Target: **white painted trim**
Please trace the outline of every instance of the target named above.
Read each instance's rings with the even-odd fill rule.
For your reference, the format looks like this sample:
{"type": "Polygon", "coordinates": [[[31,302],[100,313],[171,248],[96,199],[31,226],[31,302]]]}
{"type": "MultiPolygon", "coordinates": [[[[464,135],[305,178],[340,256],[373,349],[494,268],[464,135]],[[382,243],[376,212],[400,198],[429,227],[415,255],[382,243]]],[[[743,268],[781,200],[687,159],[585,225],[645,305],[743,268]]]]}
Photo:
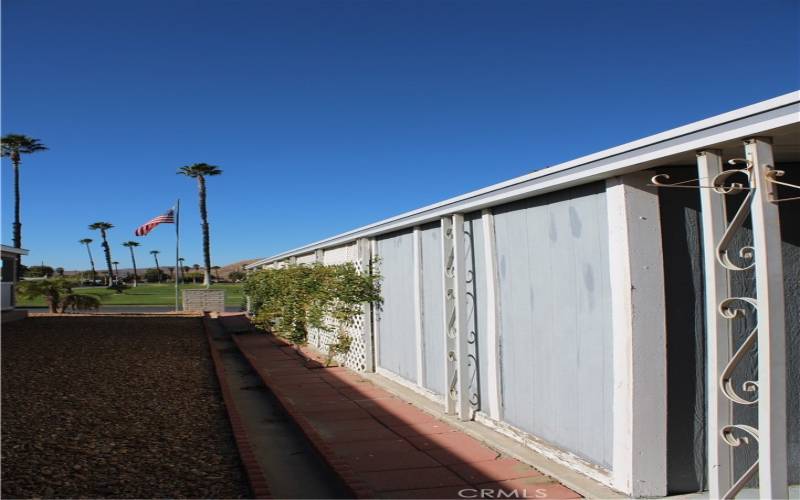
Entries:
{"type": "MultiPolygon", "coordinates": [[[[719,313],[718,306],[723,299],[729,296],[729,285],[727,273],[716,261],[716,247],[724,232],[726,225],[725,196],[717,193],[710,189],[699,189],[701,208],[705,289],[706,338],[707,346],[707,442],[708,450],[707,459],[709,491],[710,498],[720,498],[723,493],[729,490],[732,484],[732,449],[720,438],[719,431],[722,427],[731,423],[732,415],[731,402],[720,392],[718,379],[731,355],[730,332],[730,322],[719,313]]],[[[721,150],[706,150],[697,154],[698,177],[703,185],[708,185],[715,176],[722,172],[721,150]]]]}
{"type": "Polygon", "coordinates": [[[497,421],[479,412],[475,414],[475,421],[514,440],[549,459],[563,465],[607,486],[614,487],[611,471],[604,468],[568,451],[559,448],[506,422],[497,421]]]}
{"type": "Polygon", "coordinates": [[[413,270],[414,318],[416,357],[416,373],[418,386],[419,385],[424,387],[425,375],[424,350],[423,319],[423,298],[422,269],[421,234],[420,226],[413,227],[412,240],[413,251],[412,264],[413,270]]]}
{"type": "MultiPolygon", "coordinates": [[[[373,328],[374,368],[377,373],[380,365],[380,326],[382,306],[379,304],[373,304],[373,316],[374,314],[373,328]]],[[[371,252],[374,268],[377,268],[378,273],[380,274],[380,267],[381,257],[379,254],[377,240],[371,237],[370,242],[371,252]]]]}
{"type": "Polygon", "coordinates": [[[424,387],[418,385],[384,368],[378,367],[375,372],[375,373],[384,377],[414,392],[423,396],[440,405],[444,405],[444,397],[424,387]]]}
{"type": "Polygon", "coordinates": [[[752,163],[755,192],[751,207],[758,319],[758,428],[759,486],[761,498],[788,498],[787,432],[786,419],[786,347],[782,252],[779,209],[778,205],[769,201],[776,198],[777,186],[768,182],[766,174],[774,165],[771,141],[765,138],[755,138],[745,141],[746,158],[752,163]]]}
{"type": "Polygon", "coordinates": [[[486,332],[487,380],[489,411],[490,417],[496,420],[501,420],[502,416],[501,400],[502,396],[501,383],[502,376],[501,367],[500,331],[499,320],[500,316],[499,285],[497,270],[497,258],[494,219],[491,209],[483,209],[482,214],[482,219],[484,238],[485,271],[486,291],[486,332]]]}
{"type": "Polygon", "coordinates": [[[466,274],[464,220],[463,214],[453,214],[453,221],[454,277],[456,327],[456,332],[457,390],[457,413],[460,420],[471,420],[471,408],[469,390],[469,378],[468,363],[469,359],[468,338],[468,332],[466,316],[466,274]]]}
{"type": "Polygon", "coordinates": [[[613,452],[612,465],[613,487],[636,497],[666,495],[666,460],[667,409],[665,299],[659,206],[657,191],[647,187],[649,175],[633,174],[607,180],[607,193],[613,346],[613,452]]]}
{"type": "Polygon", "coordinates": [[[441,231],[442,261],[443,322],[444,348],[444,365],[443,363],[445,413],[452,415],[456,413],[456,404],[450,393],[451,382],[455,373],[456,365],[450,358],[450,352],[455,353],[455,341],[450,335],[450,319],[454,312],[453,299],[450,292],[455,286],[453,277],[449,275],[452,265],[449,261],[454,251],[453,246],[453,222],[452,217],[441,217],[440,222],[441,231]]]}
{"type": "Polygon", "coordinates": [[[724,142],[764,133],[784,126],[800,123],[800,90],[625,144],[530,173],[525,175],[371,224],[251,263],[246,268],[254,267],[277,260],[293,254],[304,253],[315,248],[336,246],[359,237],[374,236],[434,221],[450,213],[459,212],[463,213],[589,182],[648,168],[656,161],[662,162],[671,156],[712,147],[724,142]]]}
{"type": "MultiPolygon", "coordinates": [[[[375,370],[375,365],[373,353],[373,347],[374,339],[372,327],[373,321],[373,304],[369,303],[364,303],[362,307],[363,322],[361,333],[364,344],[365,356],[365,371],[372,372],[375,370]]],[[[371,274],[370,264],[372,256],[372,249],[371,240],[364,238],[357,240],[357,254],[362,266],[362,274],[371,274]]]]}

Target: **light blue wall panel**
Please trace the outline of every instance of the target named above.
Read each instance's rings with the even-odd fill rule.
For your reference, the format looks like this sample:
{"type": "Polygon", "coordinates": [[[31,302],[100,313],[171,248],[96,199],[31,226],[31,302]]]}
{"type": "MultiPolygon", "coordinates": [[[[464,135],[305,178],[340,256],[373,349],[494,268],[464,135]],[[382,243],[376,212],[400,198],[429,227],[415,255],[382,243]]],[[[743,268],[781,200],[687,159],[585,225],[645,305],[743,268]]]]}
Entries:
{"type": "Polygon", "coordinates": [[[593,184],[545,195],[495,208],[495,218],[499,273],[502,397],[504,420],[517,427],[605,467],[610,467],[612,456],[612,339],[606,207],[604,184],[593,184]]]}
{"type": "Polygon", "coordinates": [[[443,303],[444,297],[441,248],[441,229],[439,223],[421,227],[422,273],[423,333],[423,352],[425,367],[425,374],[424,387],[440,395],[444,395],[445,389],[444,372],[445,356],[443,324],[443,303]]]}
{"type": "Polygon", "coordinates": [[[381,284],[381,291],[384,301],[378,315],[379,326],[378,335],[378,365],[412,382],[416,382],[416,351],[415,342],[413,276],[413,237],[410,230],[377,240],[377,249],[380,260],[379,266],[382,277],[381,284]]]}

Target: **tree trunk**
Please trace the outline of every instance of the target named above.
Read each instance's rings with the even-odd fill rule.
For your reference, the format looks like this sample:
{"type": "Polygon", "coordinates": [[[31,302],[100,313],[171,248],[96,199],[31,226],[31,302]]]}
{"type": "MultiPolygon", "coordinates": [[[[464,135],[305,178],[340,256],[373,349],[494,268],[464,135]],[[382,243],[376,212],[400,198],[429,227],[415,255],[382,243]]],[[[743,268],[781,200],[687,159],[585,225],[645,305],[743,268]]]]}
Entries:
{"type": "Polygon", "coordinates": [[[108,287],[112,286],[114,281],[114,276],[112,262],[110,247],[107,241],[106,233],[106,229],[101,229],[102,245],[104,250],[107,267],[109,275],[109,280],[108,287]]]}
{"type": "MultiPolygon", "coordinates": [[[[12,160],[14,172],[14,211],[13,234],[13,246],[17,248],[21,248],[21,231],[20,208],[20,171],[19,173],[20,158],[19,153],[15,152],[12,156],[12,160]]],[[[17,255],[16,259],[17,273],[20,277],[22,274],[21,255],[17,255]]]]}
{"type": "Polygon", "coordinates": [[[158,258],[157,260],[157,255],[154,254],[154,258],[156,266],[158,281],[160,284],[161,282],[161,271],[159,265],[158,258]]]}
{"type": "Polygon", "coordinates": [[[88,254],[89,256],[91,269],[92,285],[94,286],[96,283],[96,274],[95,265],[89,244],[87,243],[86,245],[88,254]]]}
{"type": "Polygon", "coordinates": [[[199,199],[201,219],[201,224],[203,239],[204,265],[204,280],[203,284],[207,287],[209,287],[211,282],[211,269],[210,246],[210,234],[207,214],[206,199],[206,190],[205,181],[203,176],[198,176],[199,192],[199,199]]]}
{"type": "Polygon", "coordinates": [[[131,245],[130,250],[132,261],[134,275],[133,282],[133,287],[137,287],[137,280],[138,280],[136,263],[135,258],[133,247],[131,245]]]}

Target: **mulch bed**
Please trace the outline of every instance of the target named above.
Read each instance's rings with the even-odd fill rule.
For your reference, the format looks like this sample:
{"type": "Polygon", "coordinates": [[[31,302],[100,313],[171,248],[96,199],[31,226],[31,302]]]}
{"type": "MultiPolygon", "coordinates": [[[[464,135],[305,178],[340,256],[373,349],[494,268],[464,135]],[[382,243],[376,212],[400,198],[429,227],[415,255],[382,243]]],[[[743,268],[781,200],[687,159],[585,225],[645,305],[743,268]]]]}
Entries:
{"type": "Polygon", "coordinates": [[[250,495],[213,369],[200,318],[160,317],[104,317],[37,317],[2,325],[2,498],[58,497],[151,498],[242,498],[250,495]]]}

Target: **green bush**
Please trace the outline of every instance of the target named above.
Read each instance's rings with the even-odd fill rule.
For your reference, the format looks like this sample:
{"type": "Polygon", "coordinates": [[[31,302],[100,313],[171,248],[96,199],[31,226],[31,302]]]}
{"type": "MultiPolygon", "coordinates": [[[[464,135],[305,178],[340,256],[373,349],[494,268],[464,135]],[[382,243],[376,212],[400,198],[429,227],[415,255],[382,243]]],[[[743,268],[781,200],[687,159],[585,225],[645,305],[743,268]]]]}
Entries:
{"type": "Polygon", "coordinates": [[[63,278],[56,278],[52,279],[45,279],[33,281],[23,281],[18,284],[17,289],[20,296],[31,299],[43,297],[51,313],[64,313],[68,308],[74,311],[79,310],[99,309],[100,303],[98,298],[92,295],[77,294],[73,293],[73,287],[77,285],[75,281],[63,278]]]}
{"type": "Polygon", "coordinates": [[[378,274],[360,274],[352,263],[338,265],[326,266],[321,264],[305,265],[292,265],[279,269],[264,269],[249,274],[244,285],[244,293],[250,298],[255,315],[253,320],[256,325],[283,337],[295,344],[301,345],[306,343],[309,329],[314,328],[325,331],[348,327],[361,313],[363,303],[381,302],[378,274]]]}

